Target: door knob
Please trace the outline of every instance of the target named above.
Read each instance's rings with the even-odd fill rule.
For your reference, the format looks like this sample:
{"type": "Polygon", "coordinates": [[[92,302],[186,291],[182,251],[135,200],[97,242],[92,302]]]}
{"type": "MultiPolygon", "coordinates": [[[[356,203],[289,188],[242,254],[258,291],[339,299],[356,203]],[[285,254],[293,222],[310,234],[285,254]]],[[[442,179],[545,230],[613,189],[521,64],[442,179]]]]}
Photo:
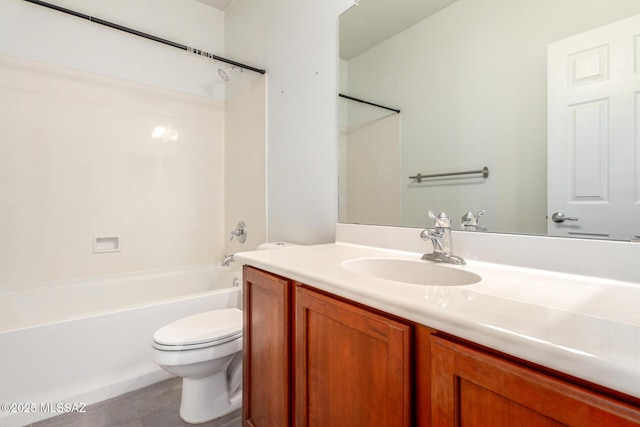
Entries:
{"type": "Polygon", "coordinates": [[[578,221],[578,218],[574,217],[568,217],[562,212],[554,212],[552,215],[551,219],[555,222],[557,223],[561,223],[567,220],[570,221],[578,221]]]}

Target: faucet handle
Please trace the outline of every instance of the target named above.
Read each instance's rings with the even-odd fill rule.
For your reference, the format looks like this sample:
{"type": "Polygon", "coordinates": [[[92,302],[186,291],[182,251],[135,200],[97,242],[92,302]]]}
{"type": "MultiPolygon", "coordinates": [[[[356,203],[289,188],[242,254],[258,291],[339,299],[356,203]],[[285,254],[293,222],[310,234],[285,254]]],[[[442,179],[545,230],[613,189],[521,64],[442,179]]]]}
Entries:
{"type": "Polygon", "coordinates": [[[450,228],[450,220],[448,216],[445,212],[441,212],[436,216],[433,211],[429,210],[427,214],[435,223],[435,227],[448,228],[450,228]]]}
{"type": "Polygon", "coordinates": [[[235,230],[233,230],[230,234],[230,241],[232,241],[235,235],[236,238],[237,237],[238,242],[241,243],[245,243],[247,236],[247,228],[244,222],[240,221],[237,225],[235,230]]]}
{"type": "Polygon", "coordinates": [[[480,210],[476,215],[472,212],[467,212],[462,218],[462,225],[465,226],[473,226],[477,225],[477,220],[478,222],[479,217],[485,214],[485,210],[480,210]]]}

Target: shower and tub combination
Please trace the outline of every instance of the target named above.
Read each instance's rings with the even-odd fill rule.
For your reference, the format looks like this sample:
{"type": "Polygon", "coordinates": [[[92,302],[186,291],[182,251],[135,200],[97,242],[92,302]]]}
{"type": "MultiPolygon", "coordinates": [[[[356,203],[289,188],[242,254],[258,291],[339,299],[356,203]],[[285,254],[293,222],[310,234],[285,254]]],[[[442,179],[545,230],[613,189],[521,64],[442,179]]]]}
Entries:
{"type": "Polygon", "coordinates": [[[152,345],[154,333],[166,325],[194,314],[216,310],[241,308],[241,270],[233,263],[228,267],[212,264],[108,276],[98,278],[49,283],[37,288],[11,293],[9,289],[0,290],[0,348],[2,352],[0,402],[32,405],[25,410],[0,413],[0,426],[16,427],[59,414],[40,410],[48,404],[67,403],[89,404],[109,398],[172,377],[152,361],[152,345]]]}
{"type": "MultiPolygon", "coordinates": [[[[145,50],[148,43],[139,44],[125,37],[140,37],[195,55],[205,62],[231,64],[218,73],[224,81],[240,76],[241,69],[264,75],[265,70],[230,61],[207,52],[39,0],[28,0],[10,10],[18,17],[32,17],[46,24],[38,37],[57,39],[55,30],[69,27],[63,13],[97,26],[81,24],[89,39],[102,41],[98,46],[87,46],[88,50],[61,48],[59,59],[54,51],[41,56],[36,48],[16,49],[17,56],[0,55],[1,95],[8,110],[1,122],[9,143],[3,153],[2,171],[7,179],[2,194],[5,208],[4,265],[0,289],[0,403],[22,404],[27,410],[0,412],[0,427],[20,426],[58,414],[42,411],[48,404],[65,402],[89,404],[123,394],[172,376],[152,360],[154,333],[169,324],[198,313],[241,308],[240,266],[212,264],[43,283],[37,286],[32,283],[50,278],[80,277],[122,271],[142,265],[171,266],[211,259],[211,252],[218,252],[219,220],[224,214],[224,176],[225,117],[241,114],[242,124],[264,129],[262,115],[243,115],[244,110],[226,109],[228,97],[218,76],[201,76],[201,66],[176,55],[176,66],[163,74],[147,75],[129,67],[128,55],[145,50]],[[126,239],[128,252],[113,257],[91,254],[88,237],[105,229],[126,239]],[[92,58],[104,47],[123,56],[93,63],[92,58]],[[160,233],[166,245],[155,244],[160,233]],[[185,75],[176,83],[175,70],[185,75]]],[[[233,88],[244,101],[257,99],[262,104],[264,82],[245,92],[237,80],[233,88]]],[[[23,48],[23,43],[8,43],[12,47],[23,48]]]]}

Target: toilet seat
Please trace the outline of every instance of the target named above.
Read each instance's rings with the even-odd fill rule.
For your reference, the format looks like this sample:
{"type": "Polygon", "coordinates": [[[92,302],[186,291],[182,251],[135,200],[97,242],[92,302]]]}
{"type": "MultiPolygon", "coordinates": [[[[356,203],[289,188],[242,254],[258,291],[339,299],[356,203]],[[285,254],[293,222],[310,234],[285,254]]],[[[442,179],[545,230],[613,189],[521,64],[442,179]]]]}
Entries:
{"type": "Polygon", "coordinates": [[[197,314],[173,322],[157,330],[153,337],[153,347],[160,350],[173,351],[180,351],[191,350],[219,345],[242,338],[243,312],[235,307],[226,309],[215,310],[197,314]]]}

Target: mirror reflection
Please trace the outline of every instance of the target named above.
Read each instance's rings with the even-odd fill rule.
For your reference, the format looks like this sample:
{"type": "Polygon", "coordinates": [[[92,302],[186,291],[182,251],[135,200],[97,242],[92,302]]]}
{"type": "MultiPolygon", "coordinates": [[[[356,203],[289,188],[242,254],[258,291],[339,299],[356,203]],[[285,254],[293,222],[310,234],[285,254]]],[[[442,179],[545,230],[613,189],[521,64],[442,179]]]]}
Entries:
{"type": "Polygon", "coordinates": [[[340,17],[340,93],[399,111],[398,112],[340,97],[340,222],[423,227],[432,226],[425,213],[429,210],[448,212],[456,229],[463,228],[463,218],[475,220],[476,229],[481,231],[627,240],[640,239],[640,138],[635,134],[640,124],[640,17],[640,3],[636,0],[544,0],[533,2],[522,0],[363,0],[340,17]],[[464,174],[488,168],[488,174],[464,174]]]}

